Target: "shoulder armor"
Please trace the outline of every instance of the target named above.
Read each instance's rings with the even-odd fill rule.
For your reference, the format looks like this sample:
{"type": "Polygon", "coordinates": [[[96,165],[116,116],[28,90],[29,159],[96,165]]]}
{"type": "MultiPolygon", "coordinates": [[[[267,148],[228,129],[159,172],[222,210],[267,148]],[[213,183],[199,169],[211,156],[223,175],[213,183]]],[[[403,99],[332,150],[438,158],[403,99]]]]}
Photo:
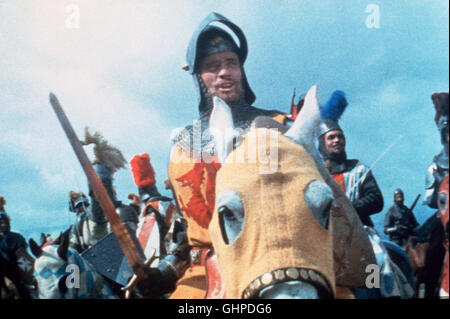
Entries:
{"type": "Polygon", "coordinates": [[[425,180],[425,187],[426,189],[430,189],[434,187],[436,180],[435,173],[437,170],[437,165],[434,163],[428,167],[425,180]]]}
{"type": "Polygon", "coordinates": [[[356,174],[356,176],[361,176],[369,170],[369,168],[364,164],[360,161],[356,159],[349,159],[351,160],[347,160],[346,167],[347,165],[347,171],[353,173],[351,174],[356,174]]]}

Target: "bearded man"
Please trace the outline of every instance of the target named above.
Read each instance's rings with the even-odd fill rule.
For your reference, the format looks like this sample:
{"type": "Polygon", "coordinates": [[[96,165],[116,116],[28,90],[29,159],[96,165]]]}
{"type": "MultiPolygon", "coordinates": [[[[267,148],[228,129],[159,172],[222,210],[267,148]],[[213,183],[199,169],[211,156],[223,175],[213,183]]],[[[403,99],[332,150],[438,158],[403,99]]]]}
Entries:
{"type": "Polygon", "coordinates": [[[187,224],[186,238],[178,248],[171,252],[171,258],[164,260],[157,269],[149,271],[149,277],[139,283],[137,289],[140,295],[153,297],[169,292],[171,286],[166,283],[171,280],[174,284],[171,288],[176,289],[170,297],[192,299],[205,298],[207,294],[217,297],[221,294],[220,287],[208,287],[205,264],[214,257],[208,227],[212,217],[215,201],[215,177],[220,165],[218,161],[213,138],[209,131],[209,121],[213,106],[213,97],[217,96],[226,102],[231,109],[234,126],[244,132],[249,129],[252,122],[257,116],[268,116],[285,125],[288,116],[280,112],[265,110],[254,107],[255,96],[248,83],[244,68],[244,64],[247,56],[247,41],[240,28],[222,15],[216,13],[212,13],[201,22],[191,39],[186,55],[187,63],[182,67],[192,75],[198,95],[198,107],[199,119],[179,132],[172,139],[175,144],[171,152],[171,160],[169,166],[169,178],[177,205],[187,224]],[[223,28],[211,24],[215,22],[229,28],[239,41],[239,47],[230,33],[223,28]],[[158,285],[164,288],[159,291],[154,290],[158,285]]]}

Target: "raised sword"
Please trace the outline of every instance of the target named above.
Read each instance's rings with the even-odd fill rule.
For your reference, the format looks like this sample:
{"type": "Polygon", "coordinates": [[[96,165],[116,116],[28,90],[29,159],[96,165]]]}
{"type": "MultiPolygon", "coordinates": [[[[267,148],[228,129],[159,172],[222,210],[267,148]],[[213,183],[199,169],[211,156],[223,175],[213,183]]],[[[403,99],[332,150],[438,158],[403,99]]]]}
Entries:
{"type": "Polygon", "coordinates": [[[143,275],[144,261],[144,256],[140,253],[141,251],[133,239],[117,213],[115,207],[110,198],[101,180],[98,176],[84,150],[81,143],[71,125],[57,98],[53,93],[49,94],[50,103],[63,129],[66,134],[71,145],[85,173],[94,193],[96,199],[99,203],[104,213],[110,224],[111,229],[116,237],[125,257],[134,273],[139,277],[143,275]]]}

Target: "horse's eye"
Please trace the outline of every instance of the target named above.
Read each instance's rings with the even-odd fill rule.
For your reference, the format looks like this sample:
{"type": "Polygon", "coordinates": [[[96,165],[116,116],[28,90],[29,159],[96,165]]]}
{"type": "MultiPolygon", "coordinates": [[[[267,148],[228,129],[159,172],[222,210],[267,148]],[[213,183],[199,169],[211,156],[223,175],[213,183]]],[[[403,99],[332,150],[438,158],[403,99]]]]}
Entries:
{"type": "Polygon", "coordinates": [[[304,194],[305,196],[305,200],[311,212],[319,224],[326,229],[328,229],[328,224],[330,211],[331,207],[334,197],[331,188],[325,183],[321,181],[315,180],[310,183],[307,187],[304,194]]]}
{"type": "Polygon", "coordinates": [[[224,206],[223,206],[221,207],[220,207],[218,211],[220,212],[218,213],[224,216],[224,217],[228,219],[232,219],[233,217],[233,213],[228,207],[224,206]]]}
{"type": "Polygon", "coordinates": [[[235,191],[227,190],[220,193],[217,197],[216,204],[218,208],[218,212],[219,224],[223,240],[226,244],[230,244],[234,242],[241,232],[243,228],[244,220],[244,211],[241,199],[239,195],[235,191]]]}

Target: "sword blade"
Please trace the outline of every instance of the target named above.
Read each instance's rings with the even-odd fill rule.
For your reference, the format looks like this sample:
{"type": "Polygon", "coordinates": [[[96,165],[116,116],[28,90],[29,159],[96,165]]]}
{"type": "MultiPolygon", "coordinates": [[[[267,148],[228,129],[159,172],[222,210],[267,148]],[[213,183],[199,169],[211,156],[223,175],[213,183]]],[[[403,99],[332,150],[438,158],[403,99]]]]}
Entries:
{"type": "Polygon", "coordinates": [[[135,274],[139,275],[144,265],[144,261],[135,242],[132,238],[116,211],[114,206],[104,186],[93,167],[86,154],[75,132],[72,127],[59,102],[54,94],[50,93],[49,98],[54,111],[82,167],[93,190],[96,199],[99,203],[104,213],[110,224],[112,230],[117,239],[120,246],[130,266],[135,274]]]}

